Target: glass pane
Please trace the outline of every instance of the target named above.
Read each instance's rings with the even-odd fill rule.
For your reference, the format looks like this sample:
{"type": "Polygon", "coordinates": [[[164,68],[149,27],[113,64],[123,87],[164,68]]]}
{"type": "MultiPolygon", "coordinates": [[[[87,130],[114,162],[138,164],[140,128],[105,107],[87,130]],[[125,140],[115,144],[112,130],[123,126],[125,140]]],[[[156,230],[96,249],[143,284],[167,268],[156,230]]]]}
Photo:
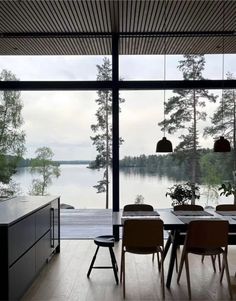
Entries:
{"type": "MultiPolygon", "coordinates": [[[[67,204],[76,208],[105,208],[106,192],[98,193],[94,187],[100,181],[104,179],[104,168],[100,166],[100,169],[91,167],[97,155],[96,147],[91,138],[95,136],[100,132],[92,132],[91,125],[98,123],[95,115],[98,109],[98,105],[95,101],[103,91],[95,92],[67,92],[63,91],[53,92],[26,92],[18,92],[23,106],[21,113],[23,124],[18,126],[18,131],[23,131],[25,134],[25,151],[23,154],[23,159],[18,162],[17,172],[12,175],[12,180],[19,184],[20,191],[17,193],[22,195],[37,194],[41,194],[40,186],[33,186],[33,180],[37,180],[40,185],[44,180],[43,174],[38,167],[32,171],[31,168],[33,162],[35,167],[35,161],[30,161],[40,155],[45,154],[45,147],[53,152],[50,157],[42,157],[51,159],[55,163],[59,164],[60,176],[58,176],[51,170],[52,174],[51,179],[47,184],[43,194],[56,195],[61,195],[61,203],[67,204]]],[[[111,188],[111,170],[109,167],[109,208],[112,204],[111,197],[112,193],[111,188]]],[[[7,91],[1,94],[1,104],[3,104],[3,99],[12,91],[7,91]]],[[[5,156],[10,153],[2,148],[0,155],[5,156]]],[[[108,119],[108,126],[111,127],[111,114],[108,119]]],[[[9,134],[9,142],[13,139],[9,134]]],[[[1,115],[0,113],[0,120],[3,120],[1,115]]],[[[108,91],[106,93],[112,93],[108,91]]]]}
{"type": "Polygon", "coordinates": [[[164,72],[163,68],[164,64],[163,56],[161,55],[123,55],[121,56],[120,57],[120,77],[124,80],[163,80],[164,76],[164,72]]]}
{"type": "MultiPolygon", "coordinates": [[[[164,80],[164,55],[144,55],[140,56],[136,55],[128,55],[126,56],[120,56],[120,77],[124,80],[164,80]]],[[[205,79],[222,79],[222,54],[204,54],[205,63],[204,68],[202,74],[205,79]]],[[[187,59],[182,55],[166,55],[166,80],[182,80],[183,76],[181,70],[179,69],[180,61],[187,59]]],[[[226,74],[226,70],[232,72],[236,72],[235,54],[224,54],[224,69],[226,74]]]]}
{"type": "MultiPolygon", "coordinates": [[[[96,65],[101,65],[105,56],[0,56],[0,70],[5,69],[11,70],[16,76],[18,78],[23,81],[58,81],[56,80],[74,81],[79,80],[84,81],[97,80],[97,70],[96,65]]],[[[111,61],[111,55],[106,57],[111,61]]]]}
{"type": "Polygon", "coordinates": [[[163,100],[164,91],[138,91],[122,92],[122,97],[126,100],[122,105],[122,109],[120,113],[120,134],[124,141],[120,148],[120,181],[121,207],[128,203],[134,203],[139,195],[144,196],[144,202],[152,205],[156,208],[162,208],[171,207],[172,199],[166,195],[175,184],[184,184],[188,182],[195,182],[200,188],[200,199],[196,198],[196,203],[205,206],[214,206],[219,203],[233,203],[233,194],[227,197],[224,195],[220,196],[220,188],[223,183],[230,183],[234,186],[233,172],[236,168],[235,156],[232,144],[234,123],[234,113],[233,90],[229,90],[223,99],[225,108],[229,106],[229,110],[224,110],[223,122],[228,126],[222,132],[222,115],[218,113],[217,124],[212,124],[214,113],[222,111],[222,90],[212,90],[204,91],[204,98],[202,90],[183,92],[185,91],[166,91],[166,107],[170,99],[183,102],[185,97],[189,100],[186,107],[180,104],[170,107],[166,116],[166,138],[170,140],[175,151],[171,153],[156,153],[156,143],[164,137],[159,123],[164,121],[163,111],[164,107],[163,100]],[[223,135],[230,140],[232,151],[228,153],[213,153],[214,141],[223,135]],[[193,95],[198,99],[196,132],[197,138],[196,163],[193,163],[193,102],[191,102],[193,95]],[[179,115],[184,113],[180,122],[167,123],[169,120],[177,121],[177,110],[179,115]],[[206,97],[206,92],[210,98],[206,97]],[[183,108],[183,112],[178,111],[183,108]]]}

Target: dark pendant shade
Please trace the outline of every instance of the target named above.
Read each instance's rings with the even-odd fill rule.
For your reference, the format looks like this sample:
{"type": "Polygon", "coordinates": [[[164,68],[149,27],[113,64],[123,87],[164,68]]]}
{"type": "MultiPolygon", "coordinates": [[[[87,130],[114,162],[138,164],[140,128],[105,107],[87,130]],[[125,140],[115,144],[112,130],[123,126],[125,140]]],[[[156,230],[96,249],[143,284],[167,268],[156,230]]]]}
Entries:
{"type": "Polygon", "coordinates": [[[156,147],[156,152],[173,152],[172,144],[168,139],[167,141],[166,137],[163,137],[162,140],[159,140],[156,147]]]}
{"type": "Polygon", "coordinates": [[[229,141],[222,136],[217,140],[215,141],[214,146],[214,152],[229,152],[231,151],[231,147],[229,141]]]}

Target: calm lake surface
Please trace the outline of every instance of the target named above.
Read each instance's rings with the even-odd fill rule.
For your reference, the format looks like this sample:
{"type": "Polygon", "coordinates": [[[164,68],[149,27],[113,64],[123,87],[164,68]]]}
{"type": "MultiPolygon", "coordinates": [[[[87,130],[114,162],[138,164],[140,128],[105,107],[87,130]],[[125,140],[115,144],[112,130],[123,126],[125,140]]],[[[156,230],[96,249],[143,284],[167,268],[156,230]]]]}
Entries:
{"type": "MultiPolygon", "coordinates": [[[[53,179],[53,183],[48,189],[48,195],[61,195],[61,203],[66,203],[78,208],[105,208],[105,194],[103,193],[98,194],[93,186],[97,184],[97,181],[102,179],[102,170],[98,171],[87,168],[87,165],[60,165],[61,175],[58,179],[53,179]]],[[[166,197],[167,188],[178,182],[174,181],[165,176],[160,176],[156,174],[151,174],[129,171],[126,170],[120,170],[120,198],[121,202],[120,207],[122,208],[125,204],[134,203],[136,196],[140,194],[144,197],[144,202],[152,205],[156,208],[166,208],[171,207],[171,202],[170,198],[166,197]]],[[[33,179],[38,177],[39,175],[30,173],[29,168],[20,168],[13,178],[14,181],[20,184],[22,195],[27,195],[33,179]]],[[[204,190],[201,186],[201,198],[196,202],[204,206],[208,204],[214,206],[218,203],[226,202],[231,204],[233,201],[232,197],[225,198],[221,197],[217,200],[209,199],[207,203],[207,196],[202,194],[204,190]]],[[[109,207],[111,208],[111,193],[112,185],[110,185],[110,203],[109,207]]]]}

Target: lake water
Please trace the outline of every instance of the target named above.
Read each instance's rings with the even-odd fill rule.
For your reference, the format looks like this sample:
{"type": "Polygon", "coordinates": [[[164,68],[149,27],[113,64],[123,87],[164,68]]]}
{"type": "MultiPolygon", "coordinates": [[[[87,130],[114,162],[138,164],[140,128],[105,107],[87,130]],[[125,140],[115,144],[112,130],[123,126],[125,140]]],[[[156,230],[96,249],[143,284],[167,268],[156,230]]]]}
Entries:
{"type": "MultiPolygon", "coordinates": [[[[102,179],[102,170],[98,171],[87,168],[87,165],[60,165],[61,172],[61,176],[53,181],[52,185],[48,189],[48,195],[61,195],[61,203],[66,203],[78,208],[105,208],[105,194],[103,193],[98,194],[93,186],[97,184],[97,181],[102,179]]],[[[144,202],[152,205],[156,208],[164,208],[171,207],[171,202],[170,198],[166,197],[167,188],[176,183],[176,181],[170,180],[168,177],[151,174],[129,172],[120,170],[120,207],[122,208],[125,204],[134,203],[136,196],[140,194],[144,197],[144,202]]],[[[37,174],[31,174],[29,168],[20,168],[13,178],[13,180],[20,184],[23,195],[27,195],[33,178],[37,178],[37,174]]],[[[232,203],[233,201],[232,197],[225,198],[221,196],[219,200],[209,200],[208,205],[212,205],[214,206],[218,203],[227,202],[232,203]]],[[[206,195],[201,195],[201,199],[196,202],[204,206],[207,204],[207,200],[206,195]]],[[[112,185],[110,185],[110,203],[109,207],[111,208],[111,193],[112,185]]],[[[202,186],[201,188],[201,194],[203,191],[202,186]]]]}

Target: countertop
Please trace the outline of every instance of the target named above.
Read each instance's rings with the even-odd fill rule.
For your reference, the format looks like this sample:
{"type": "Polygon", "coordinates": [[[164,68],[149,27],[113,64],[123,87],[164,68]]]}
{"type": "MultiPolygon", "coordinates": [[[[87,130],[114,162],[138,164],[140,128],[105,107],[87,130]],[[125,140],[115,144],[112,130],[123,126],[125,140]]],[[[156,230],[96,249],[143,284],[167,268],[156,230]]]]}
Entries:
{"type": "Polygon", "coordinates": [[[20,197],[15,197],[2,201],[0,201],[0,226],[9,226],[14,223],[23,218],[23,217],[32,213],[43,207],[53,201],[59,198],[59,196],[18,196],[20,197]]]}

